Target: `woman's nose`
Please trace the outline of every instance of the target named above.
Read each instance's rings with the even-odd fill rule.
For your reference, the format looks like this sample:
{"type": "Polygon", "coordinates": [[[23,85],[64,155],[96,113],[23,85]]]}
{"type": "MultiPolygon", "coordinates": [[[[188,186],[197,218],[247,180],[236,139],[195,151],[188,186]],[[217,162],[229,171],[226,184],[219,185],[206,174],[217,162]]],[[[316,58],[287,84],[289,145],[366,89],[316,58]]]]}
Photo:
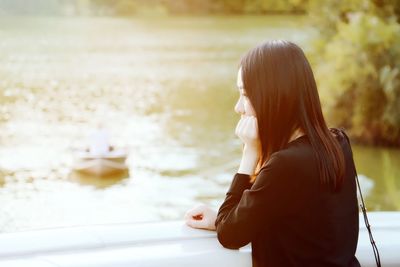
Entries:
{"type": "Polygon", "coordinates": [[[234,109],[235,109],[235,112],[239,114],[244,114],[245,112],[244,105],[242,99],[240,98],[237,102],[234,109]]]}

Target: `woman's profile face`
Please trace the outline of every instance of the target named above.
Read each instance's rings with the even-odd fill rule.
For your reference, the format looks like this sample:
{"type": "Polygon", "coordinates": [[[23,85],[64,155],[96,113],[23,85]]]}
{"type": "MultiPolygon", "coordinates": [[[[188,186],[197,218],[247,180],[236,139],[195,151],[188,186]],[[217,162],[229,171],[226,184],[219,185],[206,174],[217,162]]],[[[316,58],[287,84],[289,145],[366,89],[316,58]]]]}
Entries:
{"type": "Polygon", "coordinates": [[[237,87],[239,91],[240,95],[238,100],[235,106],[235,112],[241,115],[253,116],[257,116],[254,109],[250,102],[249,98],[247,96],[245,91],[244,90],[242,78],[242,68],[240,67],[238,71],[237,80],[237,87]]]}

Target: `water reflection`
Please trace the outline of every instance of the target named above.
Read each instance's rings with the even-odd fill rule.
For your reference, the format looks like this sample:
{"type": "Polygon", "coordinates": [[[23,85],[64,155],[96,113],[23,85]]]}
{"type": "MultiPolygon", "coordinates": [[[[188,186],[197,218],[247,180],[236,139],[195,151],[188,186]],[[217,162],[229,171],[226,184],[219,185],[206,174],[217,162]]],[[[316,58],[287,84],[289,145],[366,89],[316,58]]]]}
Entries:
{"type": "Polygon", "coordinates": [[[84,174],[74,171],[70,172],[69,179],[82,185],[90,185],[97,189],[104,189],[106,188],[117,184],[123,182],[124,179],[128,179],[130,173],[126,170],[123,172],[111,175],[103,176],[105,177],[84,174]]]}
{"type": "MultiPolygon", "coordinates": [[[[6,19],[0,18],[0,148],[0,232],[67,225],[178,219],[199,200],[217,208],[221,202],[240,161],[241,145],[233,132],[238,119],[233,109],[238,93],[235,87],[236,67],[242,53],[266,38],[287,38],[303,44],[314,32],[302,24],[301,16],[285,21],[281,18],[243,17],[208,18],[167,18],[162,20],[86,19],[6,19]],[[127,176],[108,179],[78,176],[71,173],[74,161],[73,150],[85,146],[87,135],[100,123],[110,131],[111,143],[118,147],[126,147],[129,155],[126,162],[130,170],[127,176]]],[[[355,153],[359,172],[364,175],[363,186],[372,180],[366,203],[370,209],[399,209],[400,202],[398,198],[399,181],[398,164],[400,156],[398,151],[384,153],[374,149],[356,148],[355,153]]]]}
{"type": "MultiPolygon", "coordinates": [[[[373,180],[374,186],[370,191],[366,200],[366,204],[369,210],[400,210],[400,150],[396,149],[366,147],[354,145],[353,147],[355,162],[357,167],[358,173],[362,174],[373,180]]],[[[367,188],[368,184],[362,185],[362,187],[367,188]]]]}

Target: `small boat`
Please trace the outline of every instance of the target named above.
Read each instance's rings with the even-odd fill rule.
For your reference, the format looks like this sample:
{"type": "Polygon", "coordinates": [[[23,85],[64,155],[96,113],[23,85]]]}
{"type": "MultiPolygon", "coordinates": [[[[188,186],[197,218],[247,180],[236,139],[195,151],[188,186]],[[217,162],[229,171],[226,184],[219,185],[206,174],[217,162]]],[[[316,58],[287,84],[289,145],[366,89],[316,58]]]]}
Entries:
{"type": "Polygon", "coordinates": [[[88,149],[77,154],[76,156],[76,160],[73,166],[73,170],[80,173],[88,175],[99,176],[107,176],[114,175],[127,172],[128,168],[125,163],[127,156],[127,152],[122,149],[115,150],[111,147],[108,153],[100,155],[93,155],[88,149]]]}

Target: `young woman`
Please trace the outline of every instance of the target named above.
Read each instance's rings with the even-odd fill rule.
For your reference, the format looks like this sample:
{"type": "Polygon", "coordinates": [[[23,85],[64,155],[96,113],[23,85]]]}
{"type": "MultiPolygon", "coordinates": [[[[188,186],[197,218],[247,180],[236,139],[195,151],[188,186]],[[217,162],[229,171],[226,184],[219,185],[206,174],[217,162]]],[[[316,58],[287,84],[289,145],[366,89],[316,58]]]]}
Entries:
{"type": "Polygon", "coordinates": [[[186,224],[195,228],[216,230],[219,242],[226,248],[237,249],[251,242],[253,267],[265,266],[282,267],[299,266],[361,266],[355,256],[358,238],[359,223],[354,164],[350,145],[347,137],[343,130],[327,127],[322,112],[316,85],[312,70],[301,48],[289,41],[275,40],[266,42],[249,51],[241,60],[237,81],[240,95],[234,111],[242,115],[234,133],[243,141],[243,154],[238,171],[234,176],[225,199],[217,213],[206,205],[200,205],[188,211],[185,215],[186,224]]]}

